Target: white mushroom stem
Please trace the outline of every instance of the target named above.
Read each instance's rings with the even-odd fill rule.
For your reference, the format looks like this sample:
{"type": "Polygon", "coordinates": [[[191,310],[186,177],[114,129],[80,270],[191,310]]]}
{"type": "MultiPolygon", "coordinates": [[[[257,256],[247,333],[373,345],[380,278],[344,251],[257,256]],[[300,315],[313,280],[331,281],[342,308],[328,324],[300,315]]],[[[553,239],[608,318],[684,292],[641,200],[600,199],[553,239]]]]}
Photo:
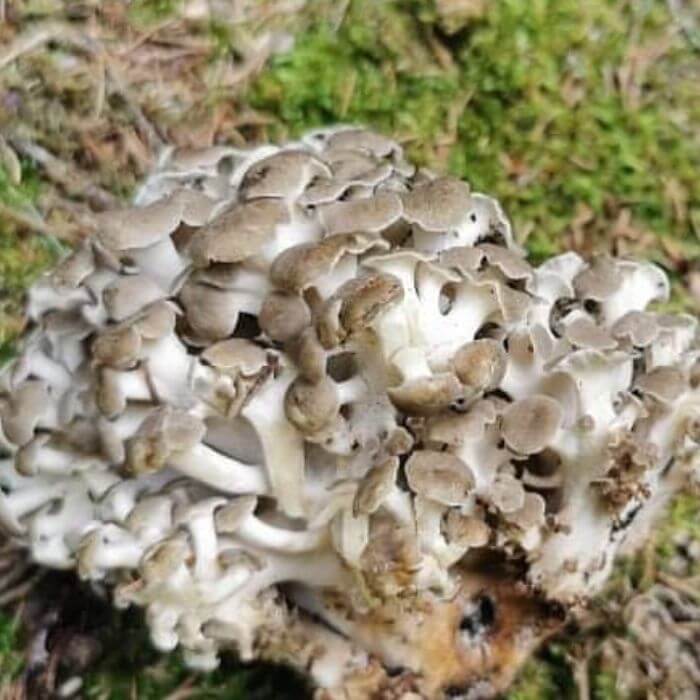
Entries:
{"type": "Polygon", "coordinates": [[[154,245],[145,248],[130,250],[129,254],[135,261],[141,271],[146,273],[160,285],[164,290],[170,290],[175,280],[186,266],[170,238],[165,238],[154,245]]]}
{"type": "Polygon", "coordinates": [[[247,544],[266,550],[281,552],[292,554],[310,552],[320,548],[328,541],[328,533],[326,528],[295,530],[285,529],[268,524],[254,515],[248,515],[239,525],[235,532],[236,536],[247,544]]]}
{"type": "Polygon", "coordinates": [[[226,503],[226,499],[212,498],[186,508],[181,518],[190,533],[195,557],[194,576],[196,580],[212,580],[218,576],[220,568],[217,560],[218,552],[217,532],[214,523],[213,513],[216,508],[226,503]]]}
{"type": "Polygon", "coordinates": [[[366,395],[368,390],[367,383],[359,374],[354,377],[336,384],[336,388],[338,395],[339,404],[341,405],[358,401],[366,395]]]}
{"type": "MultiPolygon", "coordinates": [[[[306,510],[303,494],[305,468],[304,441],[302,436],[287,419],[284,409],[284,397],[288,387],[295,377],[295,373],[286,367],[279,376],[264,385],[242,411],[242,415],[255,427],[265,456],[265,467],[273,495],[277,498],[282,511],[292,517],[304,517],[306,510]]],[[[244,491],[243,493],[264,493],[264,491],[244,491]]]]}
{"type": "Polygon", "coordinates": [[[62,496],[66,493],[67,487],[65,483],[43,483],[34,481],[31,487],[18,489],[9,494],[5,494],[0,490],[0,522],[16,532],[25,532],[25,527],[20,522],[23,517],[36,510],[46,503],[62,496]]]}
{"type": "Polygon", "coordinates": [[[168,459],[169,465],[181,473],[221,491],[234,494],[266,494],[270,490],[262,467],[250,466],[222,454],[201,443],[187,452],[173,453],[168,459]]]}
{"type": "Polygon", "coordinates": [[[79,553],[80,569],[81,576],[85,578],[101,578],[106,571],[116,568],[136,568],[143,554],[143,546],[128,533],[113,526],[107,525],[87,535],[84,539],[79,553]]]}
{"type": "Polygon", "coordinates": [[[235,615],[241,599],[253,599],[262,591],[275,584],[294,582],[307,584],[316,588],[337,587],[350,584],[351,577],[335,552],[331,548],[306,553],[294,554],[251,551],[259,556],[265,564],[263,569],[251,576],[249,581],[233,599],[224,602],[220,609],[223,618],[235,615]]]}
{"type": "Polygon", "coordinates": [[[50,445],[30,444],[18,452],[17,461],[18,465],[22,463],[23,457],[27,459],[31,466],[31,473],[52,475],[70,474],[89,470],[95,467],[106,466],[106,462],[101,457],[94,455],[87,455],[54,447],[50,445]]]}

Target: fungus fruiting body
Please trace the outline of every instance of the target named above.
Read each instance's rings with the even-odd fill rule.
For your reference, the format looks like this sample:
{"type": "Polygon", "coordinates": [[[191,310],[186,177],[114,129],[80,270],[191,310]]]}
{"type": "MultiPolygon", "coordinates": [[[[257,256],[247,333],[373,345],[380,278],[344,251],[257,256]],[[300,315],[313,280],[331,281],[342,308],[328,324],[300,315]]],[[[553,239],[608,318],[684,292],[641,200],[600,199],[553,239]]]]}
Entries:
{"type": "Polygon", "coordinates": [[[524,657],[573,609],[600,591],[619,551],[640,541],[669,496],[700,477],[700,351],[696,319],[653,312],[648,305],[668,295],[667,277],[651,263],[567,253],[534,268],[526,260],[498,203],[458,180],[414,168],[391,139],[354,127],[314,131],[295,143],[245,151],[223,147],[187,154],[167,153],[129,208],[100,215],[95,233],[30,290],[27,311],[32,326],[17,357],[0,374],[0,439],[7,456],[0,464],[0,524],[40,565],[77,571],[84,580],[107,582],[118,606],[143,606],[154,644],[163,651],[180,647],[193,668],[213,669],[221,651],[294,663],[310,673],[322,698],[489,696],[506,688],[524,657]]]}

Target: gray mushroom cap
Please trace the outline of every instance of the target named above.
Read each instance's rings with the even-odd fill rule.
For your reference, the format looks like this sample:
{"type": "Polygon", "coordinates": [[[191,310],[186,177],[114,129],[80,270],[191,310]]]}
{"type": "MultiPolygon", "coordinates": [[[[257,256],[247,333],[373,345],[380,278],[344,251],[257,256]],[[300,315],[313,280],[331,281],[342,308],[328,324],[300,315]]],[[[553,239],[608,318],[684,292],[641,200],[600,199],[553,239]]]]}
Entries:
{"type": "Polygon", "coordinates": [[[328,140],[328,145],[329,149],[343,149],[364,151],[377,157],[382,158],[394,153],[398,153],[400,150],[396,142],[384,136],[364,129],[349,128],[340,130],[330,136],[328,140]]]}
{"type": "Polygon", "coordinates": [[[276,199],[259,199],[236,205],[220,214],[209,223],[198,230],[192,240],[189,253],[195,265],[205,267],[212,263],[232,263],[239,262],[259,253],[266,244],[271,241],[278,225],[288,220],[287,209],[281,201],[276,199]]]}
{"type": "Polygon", "coordinates": [[[600,350],[610,350],[617,347],[617,343],[608,330],[598,325],[588,317],[581,316],[566,324],[564,334],[566,338],[572,345],[584,348],[590,348],[600,350]]]}
{"type": "Polygon", "coordinates": [[[137,248],[145,248],[153,245],[172,234],[181,222],[182,206],[170,196],[150,204],[142,207],[104,212],[97,215],[98,240],[109,249],[119,251],[137,248]]]}
{"type": "Polygon", "coordinates": [[[575,291],[579,298],[601,301],[610,296],[621,287],[621,278],[614,262],[610,257],[601,255],[593,259],[591,263],[577,274],[573,281],[575,291]]]}
{"type": "Polygon", "coordinates": [[[247,375],[255,374],[268,365],[267,353],[261,348],[250,340],[242,338],[234,338],[215,343],[207,348],[201,355],[202,359],[222,372],[247,375]]]}
{"type": "Polygon", "coordinates": [[[380,192],[371,197],[346,201],[339,201],[319,207],[320,218],[328,235],[356,232],[379,233],[387,229],[401,217],[402,211],[401,199],[393,192],[380,192]]]}
{"type": "Polygon", "coordinates": [[[626,314],[616,321],[612,328],[612,336],[619,339],[627,338],[634,347],[645,347],[652,343],[658,336],[660,332],[659,326],[653,314],[639,311],[631,311],[626,314]]]}
{"type": "Polygon", "coordinates": [[[246,171],[241,182],[240,189],[242,194],[245,199],[286,197],[300,194],[312,179],[319,176],[330,176],[330,170],[323,162],[311,154],[305,151],[289,149],[281,151],[265,158],[258,160],[246,171]]]}
{"type": "Polygon", "coordinates": [[[404,216],[409,222],[417,224],[424,230],[432,232],[442,232],[457,228],[468,216],[472,203],[470,189],[467,183],[452,177],[441,177],[420,185],[402,197],[404,212],[404,216]]]}
{"type": "Polygon", "coordinates": [[[147,275],[137,274],[120,277],[105,288],[103,292],[103,299],[107,312],[112,320],[119,322],[131,316],[147,305],[164,298],[166,293],[147,275]]]}
{"type": "Polygon", "coordinates": [[[406,477],[409,485],[413,492],[428,499],[447,506],[457,506],[463,504],[474,488],[475,482],[474,476],[469,467],[457,457],[449,453],[430,450],[416,450],[410,456],[405,466],[406,477]]]}
{"type": "Polygon", "coordinates": [[[536,453],[546,448],[554,437],[562,422],[562,411],[557,401],[547,396],[541,395],[536,395],[512,403],[507,407],[502,416],[501,432],[506,443],[514,452],[527,455],[536,453]]]}
{"type": "Polygon", "coordinates": [[[186,316],[189,326],[197,336],[207,341],[223,339],[231,335],[236,326],[240,309],[235,293],[219,289],[209,285],[188,281],[181,290],[179,298],[185,308],[186,316]]]}
{"type": "Polygon", "coordinates": [[[439,262],[442,266],[456,271],[464,276],[469,276],[479,268],[484,257],[484,253],[479,247],[465,246],[455,246],[439,252],[439,262]]]}
{"type": "Polygon", "coordinates": [[[478,247],[483,253],[490,264],[499,268],[504,275],[510,279],[516,280],[531,279],[534,273],[533,269],[527,261],[523,257],[513,250],[504,246],[487,243],[482,243],[478,247]]]}

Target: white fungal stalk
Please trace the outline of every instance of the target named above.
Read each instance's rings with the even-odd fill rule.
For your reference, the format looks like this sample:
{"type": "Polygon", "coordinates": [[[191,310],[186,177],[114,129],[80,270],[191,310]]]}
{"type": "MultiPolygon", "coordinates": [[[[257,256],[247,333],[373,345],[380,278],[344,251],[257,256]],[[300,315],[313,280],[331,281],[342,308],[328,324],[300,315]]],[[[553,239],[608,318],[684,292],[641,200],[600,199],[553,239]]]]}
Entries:
{"type": "Polygon", "coordinates": [[[687,483],[700,481],[700,349],[696,319],[646,310],[669,293],[666,276],[653,264],[601,257],[586,261],[570,252],[533,268],[524,257],[498,204],[460,181],[413,168],[394,141],[361,129],[345,127],[314,132],[296,143],[247,151],[219,147],[196,153],[171,152],[137,194],[137,206],[100,215],[96,234],[29,290],[28,315],[35,328],[0,377],[0,441],[8,455],[0,464],[0,525],[40,563],[112,585],[117,605],[143,605],[155,645],[166,651],[180,645],[193,667],[213,668],[226,647],[244,657],[285,660],[310,671],[323,698],[488,695],[503,690],[534,646],[561,623],[561,614],[599,592],[620,550],[640,541],[667,499],[687,483]]]}

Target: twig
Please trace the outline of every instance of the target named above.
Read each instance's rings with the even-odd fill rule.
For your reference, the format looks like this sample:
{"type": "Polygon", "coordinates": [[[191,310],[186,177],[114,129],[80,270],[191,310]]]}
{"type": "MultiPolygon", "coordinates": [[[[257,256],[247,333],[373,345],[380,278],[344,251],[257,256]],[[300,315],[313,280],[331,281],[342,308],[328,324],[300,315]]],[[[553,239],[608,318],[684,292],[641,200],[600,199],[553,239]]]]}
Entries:
{"type": "Polygon", "coordinates": [[[57,158],[43,147],[24,138],[11,134],[8,139],[15,149],[35,161],[42,166],[48,178],[63,187],[69,194],[84,196],[90,200],[99,209],[113,208],[117,206],[118,202],[117,198],[109,192],[94,183],[93,179],[73,166],[57,158]]]}
{"type": "Polygon", "coordinates": [[[165,141],[158,132],[155,126],[147,119],[140,106],[132,97],[121,72],[114,61],[107,55],[107,75],[109,80],[112,84],[115,91],[121,95],[135,120],[137,127],[144,135],[149,146],[153,153],[159,153],[165,145],[165,141]]]}
{"type": "Polygon", "coordinates": [[[28,580],[8,590],[0,595],[0,607],[4,607],[25,597],[28,592],[43,578],[45,572],[38,572],[28,580]]]}
{"type": "Polygon", "coordinates": [[[37,215],[30,215],[13,208],[0,202],[0,219],[5,218],[14,222],[25,228],[47,234],[49,233],[48,228],[43,220],[37,215]]]}
{"type": "Polygon", "coordinates": [[[90,52],[94,51],[92,43],[85,35],[75,31],[69,26],[63,23],[49,22],[37,26],[21,34],[8,46],[6,50],[0,53],[0,71],[21,56],[34,50],[51,41],[56,40],[64,41],[90,52]]]}

